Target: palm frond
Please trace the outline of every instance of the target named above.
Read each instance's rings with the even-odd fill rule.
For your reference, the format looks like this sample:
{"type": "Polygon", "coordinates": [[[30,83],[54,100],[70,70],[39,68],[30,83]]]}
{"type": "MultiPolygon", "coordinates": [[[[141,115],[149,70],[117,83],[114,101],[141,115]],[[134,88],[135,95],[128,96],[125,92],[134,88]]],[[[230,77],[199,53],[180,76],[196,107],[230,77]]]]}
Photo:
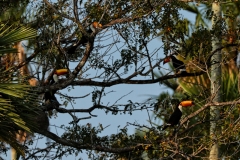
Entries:
{"type": "Polygon", "coordinates": [[[17,49],[15,48],[10,48],[4,49],[6,48],[0,48],[0,53],[1,55],[9,53],[16,53],[17,51],[17,49]]]}
{"type": "MultiPolygon", "coordinates": [[[[23,130],[31,133],[35,128],[36,130],[38,125],[35,120],[39,113],[40,107],[39,109],[38,95],[36,92],[35,88],[29,85],[22,83],[22,79],[19,79],[16,74],[12,69],[11,65],[6,69],[1,67],[0,86],[0,128],[1,126],[0,135],[0,140],[10,145],[20,154],[24,155],[24,150],[21,146],[16,139],[16,132],[19,130],[23,130]]],[[[16,53],[17,49],[9,47],[14,43],[31,38],[36,37],[36,30],[29,28],[25,27],[11,28],[13,26],[1,25],[0,32],[0,54],[16,53]]]]}
{"type": "Polygon", "coordinates": [[[37,33],[35,29],[25,27],[21,27],[13,29],[12,30],[9,26],[4,32],[0,34],[0,46],[13,43],[16,42],[22,41],[23,40],[30,39],[36,37],[36,33],[37,33]]]}
{"type": "Polygon", "coordinates": [[[224,73],[222,77],[222,86],[221,84],[222,88],[222,101],[230,101],[235,99],[239,97],[240,96],[238,90],[238,76],[236,72],[231,72],[231,74],[229,73],[224,73]]]}
{"type": "Polygon", "coordinates": [[[33,120],[38,116],[38,112],[40,109],[38,106],[39,102],[37,101],[38,97],[34,88],[24,84],[17,84],[13,83],[13,84],[9,83],[0,83],[0,96],[1,94],[0,103],[0,125],[1,129],[0,134],[0,140],[1,140],[9,144],[14,148],[16,149],[19,154],[20,152],[23,156],[24,155],[24,151],[21,145],[17,142],[16,137],[15,133],[19,130],[23,130],[32,133],[32,130],[37,129],[38,124],[37,123],[37,122],[33,120]]]}
{"type": "MultiPolygon", "coordinates": [[[[196,14],[195,26],[199,26],[203,25],[201,26],[206,26],[206,27],[208,26],[206,22],[204,22],[208,20],[205,18],[204,19],[204,14],[199,10],[199,6],[198,8],[195,4],[189,4],[186,8],[185,6],[185,10],[190,12],[194,14],[196,14]]],[[[204,11],[208,9],[207,7],[209,6],[205,6],[203,10],[204,10],[204,11]]]]}

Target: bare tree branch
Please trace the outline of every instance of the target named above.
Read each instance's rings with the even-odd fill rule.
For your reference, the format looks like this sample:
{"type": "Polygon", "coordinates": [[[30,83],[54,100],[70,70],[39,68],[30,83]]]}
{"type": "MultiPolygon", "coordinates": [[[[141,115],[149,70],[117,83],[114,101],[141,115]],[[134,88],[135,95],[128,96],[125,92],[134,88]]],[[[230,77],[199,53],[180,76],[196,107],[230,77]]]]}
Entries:
{"type": "Polygon", "coordinates": [[[127,78],[123,79],[119,79],[108,82],[99,82],[90,80],[88,81],[74,81],[70,84],[73,85],[78,85],[99,86],[104,86],[108,87],[119,84],[151,84],[160,82],[164,80],[176,78],[183,77],[198,76],[203,74],[206,72],[198,72],[194,73],[189,73],[179,74],[169,75],[163,76],[153,80],[152,79],[146,80],[130,80],[127,78]]]}

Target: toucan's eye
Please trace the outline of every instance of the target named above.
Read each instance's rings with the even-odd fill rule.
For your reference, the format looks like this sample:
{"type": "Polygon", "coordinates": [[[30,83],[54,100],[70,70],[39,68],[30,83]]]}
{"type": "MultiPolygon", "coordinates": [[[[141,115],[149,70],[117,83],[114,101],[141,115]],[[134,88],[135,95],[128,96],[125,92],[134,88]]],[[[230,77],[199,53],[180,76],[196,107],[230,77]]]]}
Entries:
{"type": "Polygon", "coordinates": [[[170,57],[166,57],[163,62],[164,64],[170,62],[170,57]]]}

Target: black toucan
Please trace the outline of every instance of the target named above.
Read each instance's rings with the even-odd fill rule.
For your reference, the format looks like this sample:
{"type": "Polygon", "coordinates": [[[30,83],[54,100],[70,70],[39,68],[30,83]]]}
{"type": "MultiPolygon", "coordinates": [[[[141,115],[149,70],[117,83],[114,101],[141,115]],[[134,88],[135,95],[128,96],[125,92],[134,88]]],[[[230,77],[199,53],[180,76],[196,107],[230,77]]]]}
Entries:
{"type": "Polygon", "coordinates": [[[162,130],[164,130],[168,127],[170,126],[174,126],[178,124],[181,118],[182,114],[182,107],[186,107],[191,106],[194,104],[193,101],[189,100],[185,101],[183,101],[177,105],[174,111],[170,117],[168,121],[165,125],[162,130]]]}
{"type": "MultiPolygon", "coordinates": [[[[53,90],[45,92],[44,97],[45,105],[52,104],[53,103],[57,105],[57,109],[59,107],[59,103],[56,97],[55,96],[56,90],[53,90]]],[[[53,78],[53,76],[50,81],[50,85],[54,84],[55,82],[53,78]]]]}
{"type": "Polygon", "coordinates": [[[167,63],[171,61],[175,70],[176,70],[176,74],[177,73],[180,71],[186,72],[186,68],[184,63],[176,58],[175,56],[171,55],[169,56],[168,56],[164,59],[163,64],[167,63]]]}
{"type": "MultiPolygon", "coordinates": [[[[56,97],[55,96],[56,90],[52,90],[52,91],[45,92],[44,97],[45,102],[46,104],[50,104],[54,103],[56,105],[54,106],[59,106],[59,103],[56,97]]],[[[55,84],[53,83],[58,83],[58,76],[63,75],[69,74],[68,73],[68,69],[58,69],[60,70],[56,70],[50,80],[50,85],[55,84]]]]}
{"type": "MultiPolygon", "coordinates": [[[[77,42],[71,46],[65,49],[67,52],[67,54],[74,54],[76,50],[78,47],[78,46],[82,45],[85,46],[88,41],[88,38],[83,35],[82,35],[81,39],[77,40],[77,42]]],[[[97,22],[93,22],[90,26],[88,30],[87,31],[88,34],[92,34],[91,33],[96,31],[96,29],[101,28],[102,28],[102,24],[101,24],[97,22]]]]}

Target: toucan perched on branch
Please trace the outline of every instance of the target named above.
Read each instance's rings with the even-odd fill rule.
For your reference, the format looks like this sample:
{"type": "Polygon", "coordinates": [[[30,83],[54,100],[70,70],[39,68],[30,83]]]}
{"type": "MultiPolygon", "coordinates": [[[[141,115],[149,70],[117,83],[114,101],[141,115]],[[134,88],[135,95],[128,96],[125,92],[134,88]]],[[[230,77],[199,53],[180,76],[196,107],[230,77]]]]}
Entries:
{"type": "Polygon", "coordinates": [[[67,75],[68,73],[68,69],[59,69],[55,71],[53,75],[53,79],[55,83],[58,83],[58,76],[63,75],[67,75]]]}
{"type": "MultiPolygon", "coordinates": [[[[45,92],[44,97],[45,103],[55,103],[59,108],[59,103],[56,97],[55,96],[56,90],[52,90],[52,91],[45,92]]],[[[55,84],[53,83],[57,83],[59,82],[58,80],[58,76],[63,75],[67,75],[68,73],[68,69],[58,69],[60,70],[56,70],[53,75],[50,81],[50,85],[55,84]]]]}
{"type": "Polygon", "coordinates": [[[170,117],[168,121],[165,125],[162,130],[165,130],[167,127],[177,125],[179,122],[181,118],[182,114],[182,107],[186,107],[194,105],[193,101],[189,100],[185,101],[183,101],[179,103],[176,107],[174,111],[170,117]]]}
{"type": "MultiPolygon", "coordinates": [[[[67,52],[67,54],[74,54],[78,46],[82,45],[85,46],[88,41],[88,38],[86,36],[82,35],[81,39],[76,40],[76,43],[69,47],[65,49],[67,52]]],[[[97,31],[96,30],[96,29],[101,28],[102,28],[102,24],[101,24],[97,22],[93,22],[89,27],[89,29],[87,31],[88,34],[90,34],[97,31]]]]}
{"type": "Polygon", "coordinates": [[[180,71],[181,72],[183,72],[181,71],[186,72],[186,68],[184,63],[176,58],[175,56],[171,55],[169,56],[168,56],[164,59],[163,64],[167,63],[171,61],[175,70],[176,70],[176,74],[177,73],[180,71]]]}

